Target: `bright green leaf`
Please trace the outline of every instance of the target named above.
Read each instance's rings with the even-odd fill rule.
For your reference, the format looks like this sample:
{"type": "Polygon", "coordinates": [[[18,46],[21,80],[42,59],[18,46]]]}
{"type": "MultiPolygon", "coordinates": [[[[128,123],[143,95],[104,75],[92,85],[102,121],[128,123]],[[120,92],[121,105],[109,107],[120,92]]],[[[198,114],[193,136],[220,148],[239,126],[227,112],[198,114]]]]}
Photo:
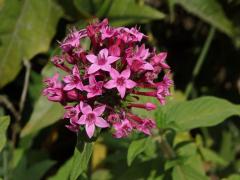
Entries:
{"type": "Polygon", "coordinates": [[[111,24],[115,26],[123,25],[128,24],[145,22],[151,20],[162,19],[166,16],[163,13],[149,6],[145,5],[141,5],[136,2],[137,1],[131,0],[113,0],[106,16],[107,17],[109,18],[111,24]]]}
{"type": "Polygon", "coordinates": [[[7,0],[4,4],[0,12],[0,20],[1,24],[0,29],[0,57],[1,55],[0,64],[0,77],[5,77],[0,80],[0,87],[2,87],[15,78],[19,72],[21,68],[22,64],[21,65],[22,60],[29,60],[37,54],[47,51],[50,43],[56,31],[56,27],[59,20],[63,13],[61,8],[52,0],[27,0],[21,1],[11,0],[7,0]]]}
{"type": "Polygon", "coordinates": [[[93,144],[91,143],[86,143],[84,149],[83,147],[83,151],[81,152],[76,148],[73,156],[62,166],[60,168],[56,174],[48,179],[51,180],[67,180],[65,179],[75,180],[87,169],[90,158],[93,151],[93,144]]]}
{"type": "Polygon", "coordinates": [[[191,167],[187,165],[179,165],[173,168],[172,176],[173,180],[207,180],[209,179],[205,176],[201,174],[195,170],[191,167]]]}
{"type": "Polygon", "coordinates": [[[216,125],[222,122],[227,118],[234,115],[240,115],[240,105],[235,105],[226,100],[214,97],[202,97],[194,100],[170,104],[160,109],[157,115],[161,120],[161,125],[164,124],[164,128],[172,128],[179,131],[185,131],[196,128],[201,127],[207,127],[216,125]]]}
{"type": "Polygon", "coordinates": [[[74,153],[72,167],[71,165],[70,180],[76,180],[81,174],[87,170],[88,166],[88,164],[90,160],[93,150],[93,143],[85,143],[82,152],[78,151],[80,150],[76,148],[74,153]]]}
{"type": "Polygon", "coordinates": [[[137,156],[138,155],[143,152],[146,148],[150,139],[149,138],[145,138],[143,139],[132,141],[128,149],[127,160],[128,165],[130,166],[133,161],[137,156]]]}
{"type": "Polygon", "coordinates": [[[217,28],[221,31],[232,37],[233,36],[236,34],[236,30],[233,25],[231,21],[227,18],[220,4],[217,0],[172,0],[176,3],[180,5],[186,10],[191,13],[197,16],[203,20],[207,22],[213,26],[217,28]]]}
{"type": "Polygon", "coordinates": [[[8,116],[4,116],[0,117],[0,153],[5,145],[7,139],[6,136],[6,132],[8,127],[10,123],[10,117],[8,116]]]}

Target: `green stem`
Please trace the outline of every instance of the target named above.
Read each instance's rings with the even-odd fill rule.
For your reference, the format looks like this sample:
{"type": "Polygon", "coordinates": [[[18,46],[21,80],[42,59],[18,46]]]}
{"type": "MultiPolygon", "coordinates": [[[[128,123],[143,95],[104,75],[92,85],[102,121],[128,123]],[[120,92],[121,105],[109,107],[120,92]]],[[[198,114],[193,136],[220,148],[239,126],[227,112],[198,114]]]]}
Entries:
{"type": "Polygon", "coordinates": [[[4,171],[3,169],[4,173],[4,178],[2,179],[7,180],[8,180],[8,152],[5,148],[3,151],[3,167],[4,171]]]}
{"type": "Polygon", "coordinates": [[[197,60],[197,62],[192,73],[192,80],[188,83],[185,93],[186,98],[188,98],[192,92],[194,85],[194,81],[196,77],[199,73],[202,67],[203,63],[206,58],[208,52],[212,41],[215,33],[215,28],[213,27],[211,27],[210,32],[209,30],[208,36],[205,42],[202,50],[197,60]]]}
{"type": "Polygon", "coordinates": [[[161,150],[163,151],[164,155],[167,159],[172,159],[176,158],[176,154],[168,142],[163,135],[161,135],[157,137],[157,141],[159,142],[161,150]]]}

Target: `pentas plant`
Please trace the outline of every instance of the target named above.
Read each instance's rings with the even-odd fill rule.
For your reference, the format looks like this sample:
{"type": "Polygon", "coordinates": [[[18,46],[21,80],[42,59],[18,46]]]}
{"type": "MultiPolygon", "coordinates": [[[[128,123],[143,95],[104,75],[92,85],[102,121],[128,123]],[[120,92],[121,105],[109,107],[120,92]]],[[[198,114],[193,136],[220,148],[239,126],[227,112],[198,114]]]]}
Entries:
{"type": "Polygon", "coordinates": [[[92,138],[96,129],[111,128],[113,131],[113,136],[117,138],[127,137],[133,131],[138,131],[147,135],[151,135],[151,129],[156,127],[155,120],[140,117],[132,112],[132,108],[140,108],[149,111],[156,109],[156,105],[150,102],[146,103],[139,103],[139,96],[148,96],[157,98],[162,105],[164,105],[166,96],[170,95],[169,88],[173,83],[170,77],[170,68],[165,61],[167,54],[165,51],[157,54],[155,50],[150,51],[141,41],[147,37],[136,28],[119,27],[115,28],[108,25],[108,20],[104,19],[103,21],[90,24],[86,28],[79,31],[75,29],[70,32],[60,45],[62,51],[61,55],[55,56],[52,59],[53,64],[58,68],[64,71],[66,75],[63,77],[58,73],[51,77],[45,79],[44,82],[46,86],[42,93],[51,101],[58,102],[64,106],[65,111],[64,118],[70,122],[66,127],[70,130],[76,132],[85,128],[88,137],[92,138]],[[84,39],[90,40],[90,47],[86,49],[82,44],[84,39]],[[164,74],[160,80],[159,73],[164,74]]]}

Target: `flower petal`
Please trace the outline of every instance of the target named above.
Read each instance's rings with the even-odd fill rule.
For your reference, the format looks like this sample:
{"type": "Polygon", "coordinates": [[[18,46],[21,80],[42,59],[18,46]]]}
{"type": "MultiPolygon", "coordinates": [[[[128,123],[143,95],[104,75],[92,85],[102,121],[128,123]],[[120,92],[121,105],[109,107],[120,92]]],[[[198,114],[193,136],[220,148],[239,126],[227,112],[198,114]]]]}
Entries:
{"type": "Polygon", "coordinates": [[[112,88],[116,87],[116,84],[114,80],[110,80],[103,86],[108,89],[112,89],[112,88]]]}
{"type": "Polygon", "coordinates": [[[92,112],[92,110],[91,106],[88,105],[88,104],[81,102],[80,103],[80,107],[81,111],[83,114],[87,114],[92,112]]]}
{"type": "Polygon", "coordinates": [[[72,76],[70,75],[68,75],[64,77],[63,80],[65,83],[70,83],[72,80],[72,76]]]}
{"type": "Polygon", "coordinates": [[[96,80],[94,75],[90,75],[89,78],[89,84],[91,85],[96,84],[96,80]]]}
{"type": "Polygon", "coordinates": [[[105,120],[101,117],[97,117],[96,122],[95,121],[96,126],[103,128],[109,127],[109,125],[106,120],[105,120]]]}
{"type": "Polygon", "coordinates": [[[83,85],[80,81],[76,86],[76,90],[77,89],[82,91],[83,89],[83,85]]]}
{"type": "Polygon", "coordinates": [[[124,86],[117,86],[117,88],[120,94],[121,98],[124,98],[126,90],[126,87],[124,86]]]}
{"type": "Polygon", "coordinates": [[[87,60],[91,62],[92,63],[98,62],[97,61],[97,56],[96,56],[92,54],[88,55],[86,55],[87,60]]]}
{"type": "Polygon", "coordinates": [[[131,89],[137,85],[134,81],[128,79],[127,81],[126,79],[126,88],[131,89]]]}
{"type": "Polygon", "coordinates": [[[87,116],[86,115],[82,115],[76,123],[81,125],[86,124],[86,118],[87,116]]]}
{"type": "Polygon", "coordinates": [[[99,70],[100,68],[98,65],[94,64],[92,64],[88,69],[88,74],[92,74],[99,70]]]}
{"type": "Polygon", "coordinates": [[[112,78],[113,79],[117,79],[120,75],[118,71],[113,68],[110,70],[110,75],[112,78]]]}
{"type": "Polygon", "coordinates": [[[126,68],[123,72],[122,70],[121,76],[122,76],[126,79],[128,79],[130,76],[131,71],[130,70],[128,67],[127,70],[126,68]]]}
{"type": "Polygon", "coordinates": [[[69,83],[70,84],[66,84],[64,88],[63,89],[63,90],[68,91],[74,89],[76,87],[75,84],[69,83]]]}
{"type": "Polygon", "coordinates": [[[146,63],[142,65],[141,68],[141,69],[146,70],[153,70],[154,69],[152,65],[150,63],[146,63]]]}
{"type": "Polygon", "coordinates": [[[72,68],[72,73],[75,77],[76,76],[80,78],[80,75],[79,70],[77,66],[78,65],[74,65],[73,70],[72,68]]]}
{"type": "Polygon", "coordinates": [[[102,66],[100,66],[100,69],[104,71],[108,71],[108,73],[111,69],[111,65],[110,64],[106,64],[102,66]]]}
{"type": "Polygon", "coordinates": [[[103,49],[99,52],[100,56],[105,57],[105,58],[108,57],[108,49],[105,48],[103,49]]]}
{"type": "Polygon", "coordinates": [[[95,129],[95,125],[93,124],[86,124],[85,126],[86,132],[89,138],[91,138],[93,136],[95,129]]]}
{"type": "Polygon", "coordinates": [[[102,106],[97,107],[92,111],[94,112],[96,116],[98,116],[102,115],[102,114],[104,111],[106,107],[106,105],[102,105],[102,106]]]}
{"type": "Polygon", "coordinates": [[[120,57],[110,56],[108,57],[107,58],[109,64],[110,64],[118,60],[119,58],[120,57]]]}

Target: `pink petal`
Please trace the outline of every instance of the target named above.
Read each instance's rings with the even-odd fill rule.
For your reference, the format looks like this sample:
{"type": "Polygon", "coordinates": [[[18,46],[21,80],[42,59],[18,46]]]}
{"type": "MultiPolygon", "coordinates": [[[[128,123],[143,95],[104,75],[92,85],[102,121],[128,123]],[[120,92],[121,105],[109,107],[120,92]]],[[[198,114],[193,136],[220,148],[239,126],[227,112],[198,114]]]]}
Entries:
{"type": "Polygon", "coordinates": [[[121,76],[122,76],[126,79],[128,79],[130,76],[131,71],[130,70],[128,67],[127,70],[126,68],[123,72],[122,70],[121,76]]]}
{"type": "Polygon", "coordinates": [[[94,64],[92,64],[88,69],[88,74],[92,74],[99,70],[100,68],[98,65],[94,64]]]}
{"type": "Polygon", "coordinates": [[[109,127],[109,124],[106,122],[108,121],[106,121],[101,117],[97,117],[96,122],[95,121],[96,126],[103,128],[109,127]]]}
{"type": "Polygon", "coordinates": [[[70,83],[72,80],[71,75],[68,75],[64,77],[63,80],[65,83],[70,83]]]}
{"type": "Polygon", "coordinates": [[[85,126],[86,132],[89,138],[91,138],[93,136],[95,129],[95,125],[93,124],[86,124],[85,126]]]}
{"type": "Polygon", "coordinates": [[[104,111],[106,107],[106,105],[102,105],[102,106],[97,107],[92,111],[94,112],[96,116],[98,116],[102,115],[102,114],[104,111]]]}
{"type": "Polygon", "coordinates": [[[134,81],[128,79],[127,81],[126,79],[126,88],[131,89],[137,85],[134,81]]]}
{"type": "Polygon", "coordinates": [[[119,58],[120,57],[110,56],[108,57],[107,58],[107,59],[109,63],[110,64],[118,60],[119,58]]]}
{"type": "Polygon", "coordinates": [[[66,85],[65,86],[63,89],[63,90],[67,91],[71,90],[75,88],[75,85],[70,83],[66,85]]]}
{"type": "Polygon", "coordinates": [[[126,87],[124,86],[117,86],[117,88],[120,94],[121,98],[124,98],[126,90],[126,87]]]}
{"type": "Polygon", "coordinates": [[[90,93],[87,94],[87,98],[91,98],[95,96],[96,94],[90,92],[90,93]]]}
{"type": "Polygon", "coordinates": [[[103,86],[108,89],[112,89],[112,88],[116,87],[116,84],[114,80],[110,80],[103,86]]]}
{"type": "Polygon", "coordinates": [[[111,65],[107,64],[100,67],[100,69],[104,71],[108,71],[108,73],[111,69],[111,65]]]}
{"type": "Polygon", "coordinates": [[[89,84],[91,85],[96,84],[96,81],[95,76],[91,75],[89,78],[89,84]]]}
{"type": "Polygon", "coordinates": [[[83,90],[83,84],[81,82],[76,85],[76,89],[81,90],[83,90]]]}
{"type": "Polygon", "coordinates": [[[82,124],[86,124],[86,118],[87,116],[86,115],[82,115],[78,121],[77,120],[77,124],[84,125],[82,124]]]}
{"type": "Polygon", "coordinates": [[[150,63],[146,63],[142,65],[141,68],[141,69],[148,70],[153,70],[154,69],[152,65],[150,63]]]}
{"type": "Polygon", "coordinates": [[[110,70],[110,75],[112,78],[113,79],[117,79],[120,75],[118,71],[113,68],[110,70]]]}
{"type": "Polygon", "coordinates": [[[97,56],[96,56],[92,54],[90,55],[86,55],[87,60],[91,62],[92,63],[98,62],[97,61],[97,56]]]}
{"type": "Polygon", "coordinates": [[[87,114],[92,112],[92,110],[91,106],[88,105],[88,104],[81,102],[80,103],[80,107],[81,111],[83,114],[87,114]]]}
{"type": "Polygon", "coordinates": [[[80,77],[79,69],[78,69],[77,65],[74,65],[72,72],[73,74],[74,75],[78,77],[80,77]]]}
{"type": "Polygon", "coordinates": [[[99,52],[100,56],[105,57],[109,56],[108,55],[108,50],[105,48],[103,49],[99,52]]]}

